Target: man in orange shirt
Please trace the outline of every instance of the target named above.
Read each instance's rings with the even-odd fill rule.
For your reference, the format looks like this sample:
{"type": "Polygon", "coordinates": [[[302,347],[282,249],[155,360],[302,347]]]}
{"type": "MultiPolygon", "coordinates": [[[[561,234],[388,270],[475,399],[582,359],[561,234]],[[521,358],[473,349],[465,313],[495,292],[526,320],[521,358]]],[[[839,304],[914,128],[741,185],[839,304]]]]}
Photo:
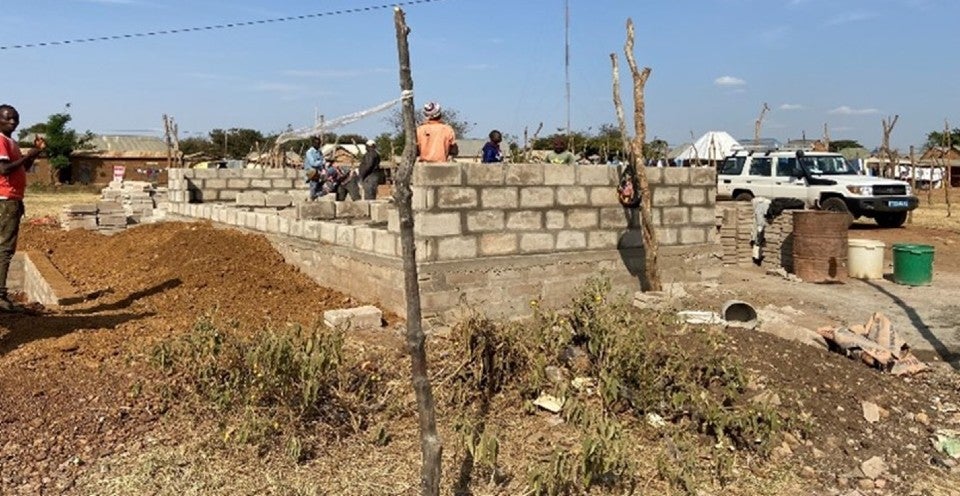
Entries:
{"type": "Polygon", "coordinates": [[[24,210],[23,201],[26,184],[26,170],[31,167],[46,145],[42,137],[36,136],[34,147],[27,155],[23,155],[12,135],[19,125],[20,117],[16,109],[9,105],[0,105],[0,313],[18,313],[24,311],[23,307],[11,301],[8,296],[6,284],[9,266],[16,249],[20,223],[24,210]]]}
{"type": "Polygon", "coordinates": [[[423,110],[427,121],[417,128],[417,140],[418,162],[437,163],[447,162],[458,155],[458,148],[454,129],[442,121],[442,110],[440,105],[434,102],[430,102],[425,105],[423,110]]]}

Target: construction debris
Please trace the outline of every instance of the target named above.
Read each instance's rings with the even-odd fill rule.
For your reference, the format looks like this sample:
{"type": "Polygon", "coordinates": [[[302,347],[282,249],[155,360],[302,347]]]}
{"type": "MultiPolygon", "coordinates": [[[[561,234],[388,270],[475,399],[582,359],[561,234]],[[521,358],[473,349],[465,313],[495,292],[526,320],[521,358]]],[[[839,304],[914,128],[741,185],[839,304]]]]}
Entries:
{"type": "Polygon", "coordinates": [[[374,306],[363,306],[355,308],[331,310],[324,312],[323,316],[325,324],[329,327],[334,328],[347,328],[351,330],[373,330],[381,328],[382,324],[382,311],[378,308],[374,306]]]}
{"type": "Polygon", "coordinates": [[[913,374],[930,368],[910,353],[908,344],[901,339],[888,318],[878,311],[863,325],[834,328],[826,327],[820,328],[816,331],[831,344],[848,356],[862,361],[868,365],[898,375],[913,374]]]}

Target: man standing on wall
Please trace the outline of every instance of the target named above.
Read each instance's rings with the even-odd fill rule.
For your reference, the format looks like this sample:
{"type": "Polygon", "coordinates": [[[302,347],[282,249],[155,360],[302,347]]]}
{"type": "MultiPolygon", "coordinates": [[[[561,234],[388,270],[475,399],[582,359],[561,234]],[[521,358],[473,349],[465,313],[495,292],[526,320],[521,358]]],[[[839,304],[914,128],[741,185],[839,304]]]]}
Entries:
{"type": "Polygon", "coordinates": [[[377,189],[380,179],[380,165],[381,159],[375,141],[369,139],[366,143],[366,152],[364,156],[358,172],[363,194],[364,200],[375,200],[377,195],[377,189]]]}
{"type": "Polygon", "coordinates": [[[423,110],[427,121],[417,128],[417,140],[418,162],[437,163],[447,162],[459,154],[455,131],[451,126],[442,121],[442,110],[440,105],[434,102],[430,102],[425,105],[423,110]]]}
{"type": "Polygon", "coordinates": [[[5,104],[0,106],[0,181],[0,313],[17,313],[25,311],[23,307],[9,299],[7,292],[7,278],[9,266],[16,249],[21,219],[24,214],[23,200],[26,186],[26,172],[47,145],[41,136],[37,136],[34,141],[34,147],[27,155],[23,155],[12,135],[19,125],[20,119],[19,113],[14,107],[5,104]]]}
{"type": "Polygon", "coordinates": [[[305,179],[309,187],[309,200],[316,200],[321,194],[321,182],[323,171],[325,167],[325,162],[321,151],[322,143],[320,136],[314,136],[311,141],[311,146],[306,152],[304,156],[304,169],[305,179]]]}

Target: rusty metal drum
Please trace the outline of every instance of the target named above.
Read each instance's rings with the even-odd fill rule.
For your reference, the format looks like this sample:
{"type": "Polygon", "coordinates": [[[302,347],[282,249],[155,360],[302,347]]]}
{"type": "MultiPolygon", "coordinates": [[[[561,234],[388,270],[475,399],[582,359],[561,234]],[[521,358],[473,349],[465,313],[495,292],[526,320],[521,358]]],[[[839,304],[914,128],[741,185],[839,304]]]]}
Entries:
{"type": "Polygon", "coordinates": [[[812,211],[797,211],[793,213],[793,263],[794,273],[805,282],[822,283],[844,283],[848,276],[848,237],[849,215],[842,212],[812,211]]]}

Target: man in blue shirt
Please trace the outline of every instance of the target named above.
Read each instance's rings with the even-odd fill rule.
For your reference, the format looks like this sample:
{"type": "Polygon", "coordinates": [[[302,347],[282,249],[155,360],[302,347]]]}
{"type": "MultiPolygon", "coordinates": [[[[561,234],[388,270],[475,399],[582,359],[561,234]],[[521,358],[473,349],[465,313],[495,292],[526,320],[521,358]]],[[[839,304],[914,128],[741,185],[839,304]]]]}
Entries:
{"type": "Polygon", "coordinates": [[[309,199],[312,201],[321,195],[320,188],[325,162],[321,152],[322,143],[319,136],[314,136],[311,141],[312,145],[306,152],[304,158],[304,168],[305,180],[309,184],[310,194],[309,199]]]}
{"type": "Polygon", "coordinates": [[[489,133],[489,140],[484,146],[482,152],[482,163],[498,163],[503,161],[503,157],[500,148],[500,144],[502,141],[502,135],[498,130],[494,130],[489,133]]]}

